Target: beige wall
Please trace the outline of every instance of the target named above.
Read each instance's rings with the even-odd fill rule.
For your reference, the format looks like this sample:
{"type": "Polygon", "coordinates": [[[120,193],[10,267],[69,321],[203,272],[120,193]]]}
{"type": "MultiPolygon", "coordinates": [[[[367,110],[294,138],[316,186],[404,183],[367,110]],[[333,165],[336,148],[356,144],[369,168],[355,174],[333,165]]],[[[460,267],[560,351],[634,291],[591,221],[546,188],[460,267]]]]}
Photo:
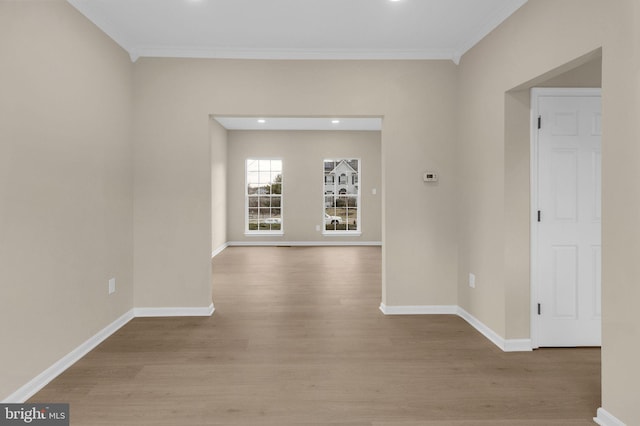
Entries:
{"type": "Polygon", "coordinates": [[[227,234],[227,141],[228,137],[227,132],[219,123],[212,119],[210,122],[211,146],[211,196],[212,204],[211,208],[212,232],[212,248],[214,251],[222,249],[228,241],[227,234]]]}
{"type": "Polygon", "coordinates": [[[135,63],[135,283],[135,306],[207,306],[211,301],[209,259],[211,251],[211,200],[209,115],[384,116],[382,136],[382,181],[380,191],[383,205],[403,207],[386,209],[382,221],[385,282],[382,297],[388,305],[456,304],[456,264],[455,217],[451,213],[454,203],[454,169],[456,66],[449,61],[277,61],[150,59],[142,58],[135,63]],[[424,170],[439,171],[441,179],[437,185],[427,185],[421,181],[424,170]]]}
{"type": "MultiPolygon", "coordinates": [[[[530,82],[529,85],[537,87],[573,87],[600,88],[602,83],[602,54],[601,49],[599,49],[583,57],[587,61],[584,63],[578,62],[572,62],[575,67],[556,76],[546,78],[538,84],[537,82],[530,82]]],[[[529,90],[523,90],[527,93],[530,93],[529,90]]]]}
{"type": "Polygon", "coordinates": [[[527,139],[515,129],[524,125],[523,116],[528,107],[528,95],[520,90],[546,81],[549,85],[569,85],[569,80],[575,80],[576,85],[593,81],[594,73],[585,66],[563,75],[567,70],[591,61],[602,46],[603,137],[603,407],[628,424],[640,424],[640,409],[636,403],[640,390],[640,368],[636,360],[640,351],[639,324],[632,303],[640,296],[637,284],[640,235],[636,222],[640,208],[640,191],[631,190],[630,182],[637,182],[640,166],[638,147],[640,107],[638,41],[639,7],[634,1],[606,2],[594,0],[532,0],[463,57],[459,70],[459,121],[457,158],[459,174],[459,236],[460,254],[458,291],[460,305],[506,338],[528,337],[529,304],[528,295],[528,280],[524,279],[528,246],[522,243],[525,236],[523,222],[528,229],[528,206],[520,194],[529,194],[527,139]],[[469,290],[466,280],[469,271],[477,274],[477,287],[469,290]]]}
{"type": "Polygon", "coordinates": [[[603,407],[628,424],[640,424],[640,365],[640,329],[635,303],[640,297],[640,226],[640,192],[634,182],[640,181],[640,7],[635,0],[532,0],[463,57],[459,68],[446,61],[272,61],[141,59],[133,66],[125,53],[63,1],[0,1],[0,85],[0,277],[3,292],[0,301],[0,341],[16,343],[0,353],[0,398],[8,395],[131,307],[206,306],[211,302],[210,252],[226,238],[222,176],[225,133],[211,125],[210,114],[232,115],[385,116],[381,144],[381,181],[383,260],[383,301],[389,305],[461,305],[505,338],[528,337],[525,225],[527,221],[527,138],[521,135],[528,106],[525,89],[544,81],[552,85],[582,84],[594,78],[580,58],[602,47],[603,127],[603,407]],[[437,185],[423,184],[420,173],[433,169],[442,177],[437,185]],[[107,297],[107,279],[116,276],[118,292],[107,297]],[[468,272],[477,274],[477,288],[471,291],[466,284],[468,272]]]}
{"type": "Polygon", "coordinates": [[[342,241],[381,242],[381,136],[380,132],[291,131],[230,131],[229,136],[229,154],[228,158],[229,178],[228,201],[229,215],[229,241],[314,241],[337,242],[342,241]],[[283,160],[284,173],[283,182],[283,215],[284,235],[280,237],[267,237],[245,236],[245,215],[244,184],[245,160],[252,157],[279,158],[283,160]],[[361,202],[361,237],[323,237],[322,232],[315,229],[316,225],[323,227],[323,160],[331,158],[357,158],[361,159],[360,178],[361,202]],[[375,187],[377,195],[371,194],[375,187]]]}
{"type": "Polygon", "coordinates": [[[0,343],[0,401],[5,398],[133,307],[132,260],[132,161],[130,136],[132,116],[132,65],[127,54],[64,1],[0,1],[0,343]],[[116,277],[117,292],[108,296],[108,279],[116,277]]]}

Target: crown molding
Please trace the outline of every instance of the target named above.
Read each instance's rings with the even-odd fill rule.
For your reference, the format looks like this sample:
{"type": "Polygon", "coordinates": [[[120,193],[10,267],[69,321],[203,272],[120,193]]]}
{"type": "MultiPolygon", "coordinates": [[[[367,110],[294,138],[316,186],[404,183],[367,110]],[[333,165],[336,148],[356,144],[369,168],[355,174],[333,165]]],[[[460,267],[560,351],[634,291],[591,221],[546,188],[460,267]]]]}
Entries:
{"type": "Polygon", "coordinates": [[[497,11],[488,19],[468,38],[462,42],[456,50],[458,55],[456,63],[458,65],[462,56],[502,23],[526,3],[529,0],[515,0],[507,4],[497,11]]]}
{"type": "Polygon", "coordinates": [[[420,49],[398,50],[393,49],[385,50],[372,49],[368,50],[346,49],[249,49],[214,47],[210,48],[203,48],[186,46],[182,47],[150,46],[136,46],[128,50],[134,62],[141,57],[174,58],[225,59],[285,60],[450,60],[457,63],[460,56],[456,51],[452,50],[429,49],[425,50],[420,49]]]}
{"type": "Polygon", "coordinates": [[[67,2],[73,6],[76,10],[84,16],[121,47],[130,55],[131,59],[135,62],[134,56],[132,55],[133,45],[127,36],[115,25],[108,19],[104,18],[105,14],[98,12],[99,4],[95,4],[95,9],[85,8],[81,0],[67,0],[67,2]]]}

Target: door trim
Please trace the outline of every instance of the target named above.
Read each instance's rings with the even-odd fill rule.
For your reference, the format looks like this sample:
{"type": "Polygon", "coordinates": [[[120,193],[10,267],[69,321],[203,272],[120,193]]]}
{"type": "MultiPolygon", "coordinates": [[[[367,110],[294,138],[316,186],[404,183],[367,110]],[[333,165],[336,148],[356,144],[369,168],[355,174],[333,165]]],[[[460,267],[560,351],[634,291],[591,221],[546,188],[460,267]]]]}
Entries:
{"type": "Polygon", "coordinates": [[[531,88],[530,146],[530,266],[530,328],[531,344],[533,349],[539,348],[539,329],[537,321],[537,310],[539,283],[538,280],[538,269],[539,265],[537,256],[538,248],[538,225],[537,218],[538,206],[537,202],[538,198],[538,119],[539,115],[538,100],[542,97],[548,96],[557,97],[578,97],[601,96],[602,90],[599,88],[531,88]]]}

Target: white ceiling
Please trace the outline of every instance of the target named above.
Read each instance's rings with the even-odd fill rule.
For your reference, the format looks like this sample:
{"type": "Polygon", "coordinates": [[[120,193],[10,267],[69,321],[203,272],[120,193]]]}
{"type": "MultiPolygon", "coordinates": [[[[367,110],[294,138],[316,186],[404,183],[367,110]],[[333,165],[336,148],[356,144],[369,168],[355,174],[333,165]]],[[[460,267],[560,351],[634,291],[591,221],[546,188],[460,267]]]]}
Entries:
{"type": "Polygon", "coordinates": [[[462,55],[528,0],[223,0],[67,0],[76,8],[130,53],[132,60],[142,57],[242,58],[253,59],[450,59],[457,63],[462,55]]]}
{"type": "Polygon", "coordinates": [[[382,119],[378,117],[286,117],[242,117],[216,116],[213,118],[228,130],[313,130],[336,131],[380,131],[382,127],[382,119]]]}

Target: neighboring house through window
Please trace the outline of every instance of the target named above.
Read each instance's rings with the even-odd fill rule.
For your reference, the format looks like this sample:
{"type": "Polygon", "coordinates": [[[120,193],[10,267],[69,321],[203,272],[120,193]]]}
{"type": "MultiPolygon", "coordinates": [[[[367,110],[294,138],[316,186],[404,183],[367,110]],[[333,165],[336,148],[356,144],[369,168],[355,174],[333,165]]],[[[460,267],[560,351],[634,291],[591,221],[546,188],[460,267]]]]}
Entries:
{"type": "Polygon", "coordinates": [[[246,168],[245,203],[246,221],[245,233],[250,234],[259,234],[272,233],[279,234],[283,233],[282,210],[283,163],[281,159],[246,159],[246,168]]]}
{"type": "Polygon", "coordinates": [[[329,235],[345,233],[352,234],[361,232],[360,206],[360,194],[359,187],[360,159],[326,159],[324,165],[324,233],[329,235]]]}

